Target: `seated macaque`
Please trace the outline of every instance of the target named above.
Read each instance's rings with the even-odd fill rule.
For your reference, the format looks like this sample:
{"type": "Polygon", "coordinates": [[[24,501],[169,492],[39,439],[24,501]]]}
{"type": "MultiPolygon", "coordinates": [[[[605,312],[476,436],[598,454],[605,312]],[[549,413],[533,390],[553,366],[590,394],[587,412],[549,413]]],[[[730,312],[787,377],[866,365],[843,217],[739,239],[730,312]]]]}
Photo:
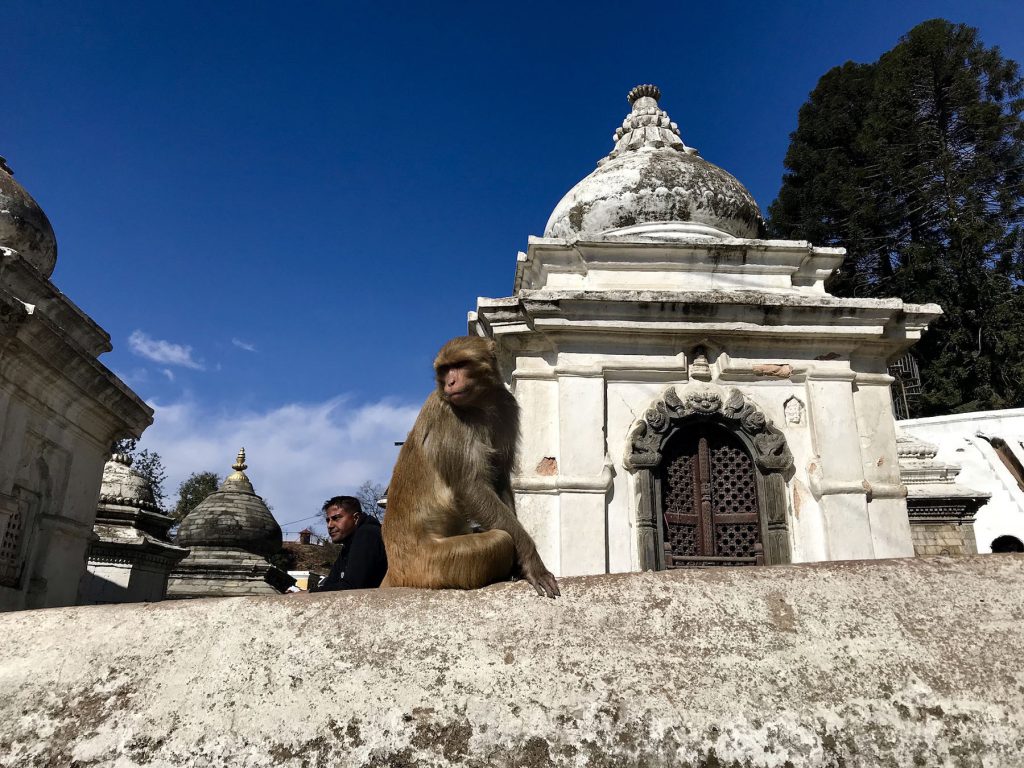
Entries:
{"type": "Polygon", "coordinates": [[[543,564],[533,541],[516,518],[511,482],[519,431],[519,407],[500,379],[493,341],[477,337],[457,337],[444,345],[434,362],[437,386],[426,401],[399,454],[388,489],[383,535],[389,567],[382,587],[460,588],[475,589],[510,577],[516,570],[542,595],[554,597],[560,594],[555,578],[543,564]],[[485,529],[477,534],[470,531],[474,523],[485,529]]]}

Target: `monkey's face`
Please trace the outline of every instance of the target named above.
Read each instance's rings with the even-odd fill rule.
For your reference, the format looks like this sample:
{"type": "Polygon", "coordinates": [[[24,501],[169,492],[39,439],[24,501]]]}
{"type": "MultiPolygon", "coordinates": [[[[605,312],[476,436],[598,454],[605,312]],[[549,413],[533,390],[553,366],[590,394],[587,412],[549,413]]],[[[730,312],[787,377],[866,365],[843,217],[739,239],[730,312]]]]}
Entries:
{"type": "Polygon", "coordinates": [[[437,372],[439,388],[444,399],[454,406],[459,407],[470,404],[475,398],[477,385],[472,374],[471,366],[464,361],[450,365],[441,367],[437,372]]]}
{"type": "Polygon", "coordinates": [[[434,363],[438,392],[442,399],[455,408],[480,407],[487,403],[495,386],[501,386],[495,355],[496,346],[492,340],[475,337],[459,337],[449,341],[440,351],[434,363]]]}

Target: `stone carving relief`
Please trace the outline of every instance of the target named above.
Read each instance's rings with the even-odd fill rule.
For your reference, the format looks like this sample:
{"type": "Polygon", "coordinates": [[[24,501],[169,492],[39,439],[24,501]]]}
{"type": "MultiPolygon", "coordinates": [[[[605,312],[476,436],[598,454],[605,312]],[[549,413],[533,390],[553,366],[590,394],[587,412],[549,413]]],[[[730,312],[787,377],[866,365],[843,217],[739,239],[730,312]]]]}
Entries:
{"type": "Polygon", "coordinates": [[[755,463],[762,471],[782,471],[792,466],[793,460],[783,435],[770,424],[761,410],[736,389],[725,392],[719,388],[708,386],[685,391],[681,398],[674,387],[670,389],[646,412],[644,417],[634,429],[627,447],[626,466],[631,469],[650,468],[660,465],[662,448],[673,431],[674,423],[693,416],[715,417],[729,428],[745,437],[751,446],[755,463]]]}
{"type": "Polygon", "coordinates": [[[784,412],[786,421],[791,424],[798,425],[803,423],[804,404],[795,396],[792,396],[784,402],[784,412]]]}
{"type": "Polygon", "coordinates": [[[639,493],[637,515],[638,554],[641,568],[658,570],[665,567],[663,531],[661,523],[663,512],[658,475],[665,446],[688,420],[714,423],[726,428],[746,444],[758,472],[757,483],[760,502],[765,560],[768,564],[787,563],[791,560],[787,518],[787,490],[783,472],[793,467],[793,459],[782,433],[773,426],[757,406],[736,389],[726,390],[717,386],[704,384],[687,386],[681,393],[673,387],[667,390],[647,411],[631,433],[627,448],[626,467],[635,474],[639,493]]]}
{"type": "Polygon", "coordinates": [[[703,347],[699,347],[694,350],[694,358],[690,366],[689,374],[692,379],[702,381],[710,381],[712,377],[712,373],[705,349],[703,347]]]}

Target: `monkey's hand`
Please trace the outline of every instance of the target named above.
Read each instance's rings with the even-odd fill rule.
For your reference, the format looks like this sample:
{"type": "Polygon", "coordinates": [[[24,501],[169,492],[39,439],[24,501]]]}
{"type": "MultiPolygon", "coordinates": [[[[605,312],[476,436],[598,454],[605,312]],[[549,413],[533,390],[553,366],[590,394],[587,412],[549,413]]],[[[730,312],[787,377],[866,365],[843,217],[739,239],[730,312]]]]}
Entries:
{"type": "Polygon", "coordinates": [[[521,567],[522,575],[535,589],[539,595],[554,598],[561,595],[555,578],[544,565],[538,555],[528,561],[522,563],[521,567]]]}

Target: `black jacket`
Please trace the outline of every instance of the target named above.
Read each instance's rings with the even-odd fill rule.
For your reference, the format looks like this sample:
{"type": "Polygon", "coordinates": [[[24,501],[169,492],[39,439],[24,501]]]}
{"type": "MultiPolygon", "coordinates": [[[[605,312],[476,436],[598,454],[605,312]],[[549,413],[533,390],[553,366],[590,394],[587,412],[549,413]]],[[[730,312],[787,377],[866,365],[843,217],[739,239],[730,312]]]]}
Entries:
{"type": "Polygon", "coordinates": [[[358,526],[348,538],[341,542],[341,551],[328,576],[313,592],[341,590],[375,588],[379,586],[387,571],[387,560],[382,538],[380,524],[375,518],[364,515],[358,526]]]}

